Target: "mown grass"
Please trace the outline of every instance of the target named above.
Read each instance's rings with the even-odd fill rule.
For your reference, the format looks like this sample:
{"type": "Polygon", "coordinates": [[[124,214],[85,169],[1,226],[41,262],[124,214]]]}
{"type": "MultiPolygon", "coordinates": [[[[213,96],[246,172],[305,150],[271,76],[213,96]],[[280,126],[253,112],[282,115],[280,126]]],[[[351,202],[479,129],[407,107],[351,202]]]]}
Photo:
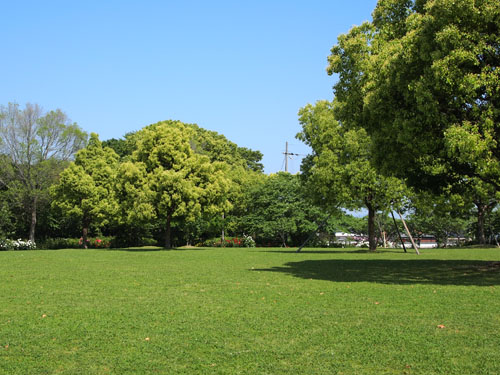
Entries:
{"type": "Polygon", "coordinates": [[[25,251],[0,253],[0,374],[437,374],[500,374],[500,268],[496,262],[500,259],[500,249],[424,250],[421,256],[394,251],[371,254],[361,251],[308,249],[299,254],[283,249],[246,249],[231,248],[163,251],[158,249],[25,251]]]}

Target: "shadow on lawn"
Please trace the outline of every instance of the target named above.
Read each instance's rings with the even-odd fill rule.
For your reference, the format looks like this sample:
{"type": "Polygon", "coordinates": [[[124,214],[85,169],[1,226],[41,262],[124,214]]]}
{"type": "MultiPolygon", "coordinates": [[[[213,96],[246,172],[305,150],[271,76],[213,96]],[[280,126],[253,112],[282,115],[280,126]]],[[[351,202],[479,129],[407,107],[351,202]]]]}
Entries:
{"type": "Polygon", "coordinates": [[[500,262],[492,261],[444,260],[306,260],[295,262],[289,262],[280,267],[274,267],[266,269],[254,269],[254,271],[279,272],[306,279],[314,279],[338,282],[373,282],[387,284],[426,284],[487,286],[500,284],[500,262]]]}
{"type": "Polygon", "coordinates": [[[163,247],[132,247],[130,248],[120,248],[106,249],[101,249],[103,250],[108,251],[112,251],[135,252],[158,252],[163,251],[161,252],[183,251],[200,251],[207,250],[210,248],[192,247],[180,247],[168,249],[163,247]]]}
{"type": "MultiPolygon", "coordinates": [[[[367,253],[373,254],[374,252],[369,251],[368,249],[348,250],[340,250],[342,249],[334,250],[311,250],[305,249],[300,252],[300,254],[363,254],[367,253]]],[[[297,253],[297,250],[294,248],[287,250],[267,250],[263,251],[261,250],[256,252],[279,253],[297,253]]],[[[402,248],[401,250],[393,249],[395,250],[383,249],[377,249],[375,254],[382,253],[403,253],[402,248]]]]}

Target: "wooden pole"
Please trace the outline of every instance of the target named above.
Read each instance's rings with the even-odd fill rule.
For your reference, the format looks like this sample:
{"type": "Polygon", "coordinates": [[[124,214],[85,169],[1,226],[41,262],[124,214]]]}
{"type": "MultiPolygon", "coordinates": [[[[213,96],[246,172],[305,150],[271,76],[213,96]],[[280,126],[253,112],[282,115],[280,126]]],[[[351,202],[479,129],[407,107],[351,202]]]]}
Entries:
{"type": "Polygon", "coordinates": [[[397,212],[401,219],[407,233],[413,246],[413,247],[418,255],[420,255],[420,253],[408,228],[404,219],[399,211],[397,209],[396,213],[397,212]]]}
{"type": "Polygon", "coordinates": [[[285,172],[288,172],[288,142],[286,142],[285,159],[285,172]]]}
{"type": "Polygon", "coordinates": [[[393,219],[396,230],[398,234],[399,238],[401,242],[405,253],[407,252],[406,247],[403,240],[396,221],[393,213],[391,209],[391,215],[393,219]]]}

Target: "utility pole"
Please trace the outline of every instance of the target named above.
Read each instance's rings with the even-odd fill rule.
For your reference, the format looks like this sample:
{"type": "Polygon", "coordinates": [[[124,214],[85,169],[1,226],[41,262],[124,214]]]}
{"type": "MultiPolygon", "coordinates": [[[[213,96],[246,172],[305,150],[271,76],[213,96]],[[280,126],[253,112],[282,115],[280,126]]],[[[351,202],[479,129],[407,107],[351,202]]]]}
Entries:
{"type": "Polygon", "coordinates": [[[299,156],[300,154],[293,153],[289,153],[288,150],[288,142],[286,142],[286,148],[284,153],[285,157],[285,172],[288,172],[288,160],[289,156],[299,156]]]}
{"type": "Polygon", "coordinates": [[[288,142],[286,142],[285,157],[285,172],[288,172],[288,142]]]}

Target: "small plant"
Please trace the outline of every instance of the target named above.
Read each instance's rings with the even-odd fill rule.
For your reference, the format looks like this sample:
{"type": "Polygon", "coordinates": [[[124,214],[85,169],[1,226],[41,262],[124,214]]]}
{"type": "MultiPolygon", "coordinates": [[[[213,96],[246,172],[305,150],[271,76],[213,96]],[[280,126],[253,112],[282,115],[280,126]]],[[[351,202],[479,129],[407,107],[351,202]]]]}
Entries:
{"type": "Polygon", "coordinates": [[[2,251],[9,250],[10,240],[4,239],[5,238],[0,238],[0,251],[2,251]]]}
{"type": "Polygon", "coordinates": [[[35,250],[36,248],[36,243],[33,241],[29,240],[25,241],[21,239],[14,240],[6,239],[0,239],[0,250],[35,250]]]}
{"type": "Polygon", "coordinates": [[[242,239],[241,240],[242,247],[256,247],[256,243],[254,239],[251,236],[247,235],[243,235],[242,239]]]}
{"type": "MultiPolygon", "coordinates": [[[[86,242],[87,244],[87,248],[96,248],[94,249],[103,248],[110,248],[113,240],[113,237],[103,237],[101,238],[97,237],[95,238],[88,238],[86,242]]],[[[84,247],[83,244],[83,238],[80,238],[78,243],[80,247],[84,247]]]]}
{"type": "Polygon", "coordinates": [[[223,242],[220,238],[209,239],[201,243],[196,246],[209,247],[254,247],[256,246],[255,242],[251,236],[244,235],[241,237],[226,237],[223,242]]]}

